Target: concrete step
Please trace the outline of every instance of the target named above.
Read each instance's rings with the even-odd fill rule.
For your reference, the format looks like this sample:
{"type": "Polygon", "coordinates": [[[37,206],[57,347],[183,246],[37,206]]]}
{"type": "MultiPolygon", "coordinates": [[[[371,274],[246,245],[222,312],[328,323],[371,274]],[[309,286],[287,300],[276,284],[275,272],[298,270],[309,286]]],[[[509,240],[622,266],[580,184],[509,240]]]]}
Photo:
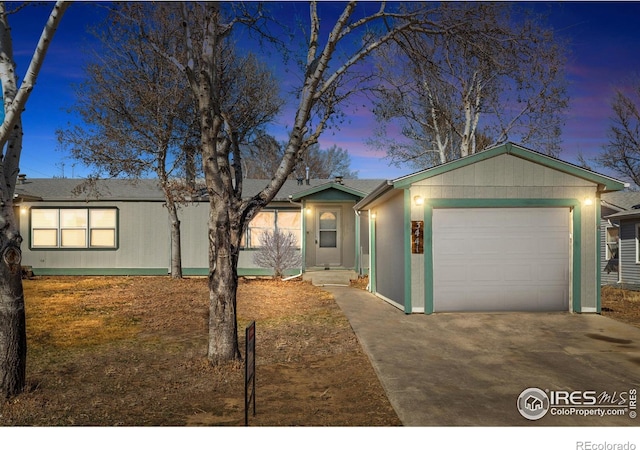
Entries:
{"type": "Polygon", "coordinates": [[[352,270],[341,270],[336,270],[307,271],[303,275],[303,280],[307,281],[311,281],[313,285],[319,286],[332,285],[339,285],[350,286],[350,280],[357,280],[357,273],[352,270]]]}

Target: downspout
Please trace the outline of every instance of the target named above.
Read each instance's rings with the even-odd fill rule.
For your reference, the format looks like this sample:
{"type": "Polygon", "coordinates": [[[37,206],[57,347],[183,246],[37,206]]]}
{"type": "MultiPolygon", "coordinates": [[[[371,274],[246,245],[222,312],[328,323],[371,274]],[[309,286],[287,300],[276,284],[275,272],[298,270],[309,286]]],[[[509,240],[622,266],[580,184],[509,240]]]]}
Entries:
{"type": "Polygon", "coordinates": [[[302,258],[300,271],[298,274],[282,279],[282,281],[287,281],[301,277],[303,275],[304,259],[305,256],[303,251],[304,247],[304,241],[305,237],[304,230],[304,223],[305,219],[304,212],[304,204],[295,202],[292,199],[292,195],[289,195],[288,199],[291,204],[295,205],[300,207],[301,215],[301,244],[300,242],[301,248],[302,258]]]}

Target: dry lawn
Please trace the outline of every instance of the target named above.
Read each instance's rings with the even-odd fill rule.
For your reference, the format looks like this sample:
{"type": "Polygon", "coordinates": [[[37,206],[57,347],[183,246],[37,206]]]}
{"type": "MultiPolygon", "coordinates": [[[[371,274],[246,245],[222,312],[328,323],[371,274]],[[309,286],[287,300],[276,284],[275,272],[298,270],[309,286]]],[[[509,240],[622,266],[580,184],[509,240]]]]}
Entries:
{"type": "Polygon", "coordinates": [[[640,292],[621,289],[610,286],[606,286],[602,288],[602,315],[626,323],[640,327],[640,292]]]}
{"type": "MultiPolygon", "coordinates": [[[[202,278],[175,280],[163,277],[44,277],[24,281],[28,334],[27,393],[0,403],[0,424],[18,426],[144,426],[151,425],[178,426],[244,426],[244,369],[241,363],[212,368],[206,361],[206,350],[208,306],[206,280],[202,278]]],[[[257,416],[250,418],[250,426],[396,426],[400,423],[349,324],[330,294],[307,283],[254,280],[240,282],[238,302],[238,315],[241,345],[244,353],[244,329],[251,321],[256,320],[256,381],[257,416]]]]}
{"type": "MultiPolygon", "coordinates": [[[[25,393],[13,399],[0,402],[0,424],[15,426],[144,426],[148,425],[181,426],[236,426],[244,424],[244,372],[242,363],[213,368],[205,361],[208,309],[206,280],[202,278],[175,280],[163,277],[47,277],[23,281],[27,305],[28,353],[28,387],[25,393]]],[[[269,426],[396,426],[400,423],[351,328],[330,294],[307,283],[255,280],[240,282],[238,304],[240,339],[244,349],[244,329],[254,319],[257,324],[257,415],[250,418],[250,425],[269,426]]],[[[602,294],[603,315],[640,327],[640,293],[606,287],[602,294]]]]}

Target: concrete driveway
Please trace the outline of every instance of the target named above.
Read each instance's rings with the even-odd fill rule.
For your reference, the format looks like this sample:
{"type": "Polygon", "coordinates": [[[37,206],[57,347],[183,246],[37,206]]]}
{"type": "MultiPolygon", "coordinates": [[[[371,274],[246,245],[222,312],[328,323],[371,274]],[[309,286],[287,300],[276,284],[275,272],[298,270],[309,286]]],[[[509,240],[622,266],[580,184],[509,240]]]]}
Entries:
{"type": "Polygon", "coordinates": [[[349,287],[324,287],[333,295],[350,322],[363,348],[368,355],[394,409],[405,426],[639,426],[640,422],[630,401],[634,390],[640,390],[640,329],[595,314],[543,313],[443,313],[431,315],[408,315],[369,293],[349,287]],[[529,420],[520,413],[517,406],[520,394],[527,388],[538,388],[551,398],[546,414],[536,420],[529,420]]]}

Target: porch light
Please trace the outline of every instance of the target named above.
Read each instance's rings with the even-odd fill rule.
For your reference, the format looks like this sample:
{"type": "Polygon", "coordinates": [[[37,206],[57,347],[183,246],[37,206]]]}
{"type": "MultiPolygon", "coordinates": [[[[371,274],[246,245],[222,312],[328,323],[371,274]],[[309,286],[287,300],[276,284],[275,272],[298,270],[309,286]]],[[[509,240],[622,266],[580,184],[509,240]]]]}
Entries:
{"type": "Polygon", "coordinates": [[[370,217],[371,217],[372,220],[375,220],[377,216],[378,215],[374,212],[372,212],[370,217]]]}
{"type": "Polygon", "coordinates": [[[593,199],[589,197],[586,197],[583,201],[583,205],[586,206],[591,206],[593,203],[593,199]]]}
{"type": "Polygon", "coordinates": [[[422,206],[424,203],[424,199],[422,196],[418,195],[415,195],[413,199],[416,206],[422,206]]]}
{"type": "Polygon", "coordinates": [[[23,206],[23,207],[20,208],[20,211],[21,215],[26,215],[28,209],[26,209],[28,208],[23,206]]]}

